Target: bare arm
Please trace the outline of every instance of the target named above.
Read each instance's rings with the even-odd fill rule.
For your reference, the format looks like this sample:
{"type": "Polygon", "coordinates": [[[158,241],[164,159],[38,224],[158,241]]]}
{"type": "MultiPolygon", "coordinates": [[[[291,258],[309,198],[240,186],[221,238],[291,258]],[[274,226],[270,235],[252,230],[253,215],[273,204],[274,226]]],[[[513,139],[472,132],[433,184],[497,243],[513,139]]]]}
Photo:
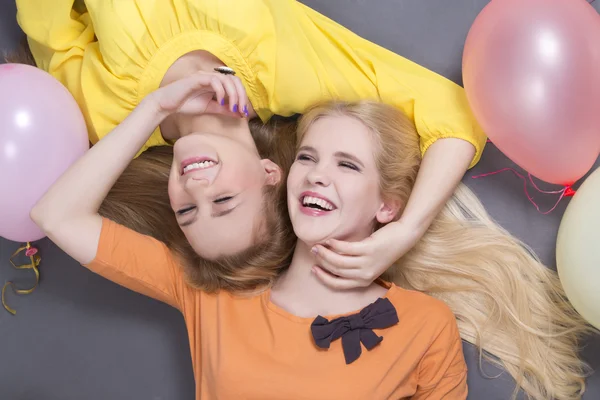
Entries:
{"type": "Polygon", "coordinates": [[[414,188],[401,218],[397,223],[407,224],[413,228],[416,235],[415,242],[419,240],[452,195],[463,177],[475,154],[475,147],[465,140],[453,138],[439,139],[429,147],[424,156],[421,165],[414,188]]]}
{"type": "Polygon", "coordinates": [[[54,243],[82,264],[88,263],[95,257],[102,225],[102,220],[98,213],[100,205],[117,179],[165,116],[164,112],[160,113],[153,102],[143,101],[125,120],[103,139],[94,146],[62,175],[34,207],[31,213],[31,217],[54,243]]]}

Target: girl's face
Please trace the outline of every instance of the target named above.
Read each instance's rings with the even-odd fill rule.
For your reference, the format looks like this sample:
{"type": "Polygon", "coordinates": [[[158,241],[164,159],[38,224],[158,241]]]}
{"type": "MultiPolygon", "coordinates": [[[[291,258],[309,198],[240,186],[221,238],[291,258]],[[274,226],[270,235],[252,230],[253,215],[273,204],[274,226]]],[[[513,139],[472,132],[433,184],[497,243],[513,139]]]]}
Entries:
{"type": "Polygon", "coordinates": [[[386,203],[382,198],[379,186],[379,174],[375,161],[374,135],[358,120],[345,116],[327,116],[320,119],[311,125],[303,138],[288,177],[287,186],[289,215],[295,232],[299,239],[311,246],[331,238],[349,241],[361,241],[373,232],[376,222],[386,223],[392,220],[397,210],[386,203]]]}
{"type": "MultiPolygon", "coordinates": [[[[203,132],[186,135],[175,142],[173,162],[169,179],[169,197],[178,222],[189,242],[197,253],[206,258],[213,259],[221,256],[234,254],[250,247],[260,233],[264,218],[263,186],[278,184],[280,177],[278,166],[266,159],[261,160],[249,134],[233,129],[231,134],[227,134],[228,129],[219,129],[219,133],[203,132]]],[[[239,118],[236,123],[246,123],[239,118]]]]}

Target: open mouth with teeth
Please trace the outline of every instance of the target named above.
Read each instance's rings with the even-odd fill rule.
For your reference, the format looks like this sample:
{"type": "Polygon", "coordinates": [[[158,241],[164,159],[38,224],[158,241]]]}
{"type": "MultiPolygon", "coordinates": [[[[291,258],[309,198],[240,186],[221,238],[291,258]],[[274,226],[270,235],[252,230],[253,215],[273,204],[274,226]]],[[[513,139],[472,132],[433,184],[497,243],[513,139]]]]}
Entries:
{"type": "Polygon", "coordinates": [[[304,196],[302,199],[302,205],[305,207],[321,211],[331,211],[336,209],[335,205],[328,201],[324,199],[316,197],[310,196],[304,196]]]}
{"type": "Polygon", "coordinates": [[[194,160],[188,160],[182,163],[181,171],[181,175],[194,171],[198,170],[207,169],[218,165],[218,161],[213,160],[209,159],[198,159],[194,160]]]}

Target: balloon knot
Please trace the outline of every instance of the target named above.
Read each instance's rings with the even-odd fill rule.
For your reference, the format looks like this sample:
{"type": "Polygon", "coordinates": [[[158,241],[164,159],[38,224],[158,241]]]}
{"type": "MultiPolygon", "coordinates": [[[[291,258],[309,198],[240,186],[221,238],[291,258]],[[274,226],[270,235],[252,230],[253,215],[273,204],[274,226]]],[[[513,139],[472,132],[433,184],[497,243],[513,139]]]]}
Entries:
{"type": "Polygon", "coordinates": [[[576,193],[576,191],[571,188],[573,187],[569,186],[566,186],[565,189],[564,193],[564,197],[571,197],[575,195],[576,193]]]}
{"type": "Polygon", "coordinates": [[[27,257],[31,257],[38,253],[38,249],[34,247],[29,247],[25,252],[25,254],[27,257]]]}

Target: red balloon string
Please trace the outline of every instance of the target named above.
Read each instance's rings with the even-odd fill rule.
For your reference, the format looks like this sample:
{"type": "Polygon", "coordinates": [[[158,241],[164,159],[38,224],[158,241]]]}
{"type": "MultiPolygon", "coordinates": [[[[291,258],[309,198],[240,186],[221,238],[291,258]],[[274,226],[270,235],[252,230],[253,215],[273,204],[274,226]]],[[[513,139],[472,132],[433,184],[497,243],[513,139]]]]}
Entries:
{"type": "Polygon", "coordinates": [[[533,180],[532,175],[528,174],[528,179],[521,174],[513,168],[504,168],[500,170],[482,174],[478,175],[472,176],[473,179],[490,176],[507,171],[511,171],[516,175],[523,180],[524,187],[524,191],[529,201],[533,204],[537,211],[544,215],[548,214],[553,211],[564,197],[569,197],[574,196],[575,192],[570,185],[565,185],[561,190],[548,191],[540,189],[533,180]],[[540,209],[540,208],[533,198],[529,193],[528,188],[528,180],[537,191],[544,194],[560,194],[559,198],[555,204],[550,210],[543,212],[540,209]]]}

